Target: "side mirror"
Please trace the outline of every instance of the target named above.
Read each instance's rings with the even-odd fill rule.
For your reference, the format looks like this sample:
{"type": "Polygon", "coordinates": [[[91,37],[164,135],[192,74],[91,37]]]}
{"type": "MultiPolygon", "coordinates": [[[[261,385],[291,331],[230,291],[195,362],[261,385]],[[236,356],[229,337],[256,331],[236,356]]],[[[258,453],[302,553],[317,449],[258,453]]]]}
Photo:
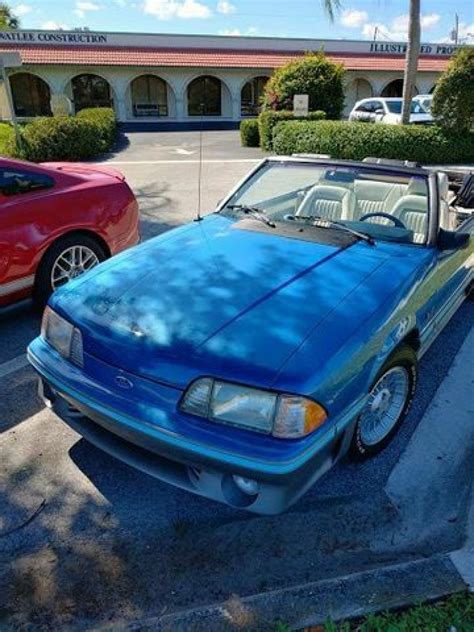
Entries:
{"type": "Polygon", "coordinates": [[[384,109],[382,108],[378,108],[375,110],[375,114],[381,115],[385,114],[384,109]]]}
{"type": "Polygon", "coordinates": [[[438,236],[438,240],[437,245],[439,250],[443,251],[448,250],[453,250],[465,248],[468,246],[471,237],[470,233],[451,231],[440,229],[438,236]]]}

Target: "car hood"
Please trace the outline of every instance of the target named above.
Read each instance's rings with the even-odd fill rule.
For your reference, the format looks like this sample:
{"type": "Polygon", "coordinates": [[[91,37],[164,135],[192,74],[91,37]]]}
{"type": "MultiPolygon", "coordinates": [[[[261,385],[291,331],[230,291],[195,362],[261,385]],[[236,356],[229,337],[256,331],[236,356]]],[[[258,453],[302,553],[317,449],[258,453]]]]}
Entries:
{"type": "MultiPolygon", "coordinates": [[[[367,279],[390,257],[390,253],[362,242],[346,246],[329,245],[239,229],[239,222],[214,214],[199,222],[174,230],[109,260],[87,275],[72,282],[52,297],[51,305],[82,330],[84,351],[116,366],[149,378],[182,387],[198,375],[209,374],[256,384],[271,384],[279,368],[319,323],[323,322],[349,296],[367,283],[367,279]]],[[[341,322],[341,336],[356,324],[350,323],[350,308],[341,322]]],[[[390,291],[390,282],[384,281],[375,302],[384,300],[384,292],[390,291]]]]}
{"type": "Polygon", "coordinates": [[[78,176],[84,179],[111,178],[121,181],[125,181],[125,176],[117,169],[112,168],[100,165],[93,165],[85,163],[73,163],[49,162],[47,163],[40,163],[43,167],[56,170],[72,176],[78,176]]]}

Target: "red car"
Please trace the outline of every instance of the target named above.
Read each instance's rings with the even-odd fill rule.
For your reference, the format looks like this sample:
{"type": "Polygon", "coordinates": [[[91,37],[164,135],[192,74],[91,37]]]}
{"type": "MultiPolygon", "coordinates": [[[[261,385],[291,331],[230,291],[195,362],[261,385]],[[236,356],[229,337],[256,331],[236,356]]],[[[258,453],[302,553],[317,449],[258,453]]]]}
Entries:
{"type": "Polygon", "coordinates": [[[138,204],[123,175],[119,172],[107,167],[70,163],[53,163],[33,164],[16,160],[0,159],[0,307],[31,296],[37,305],[43,306],[54,290],[111,256],[137,243],[139,239],[138,224],[138,204]]]}

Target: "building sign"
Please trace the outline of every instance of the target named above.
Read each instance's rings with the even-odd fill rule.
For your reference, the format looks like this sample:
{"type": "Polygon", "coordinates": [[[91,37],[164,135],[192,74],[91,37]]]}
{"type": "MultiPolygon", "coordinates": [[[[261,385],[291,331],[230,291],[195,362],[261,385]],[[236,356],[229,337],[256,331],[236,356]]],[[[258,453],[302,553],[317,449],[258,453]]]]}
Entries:
{"type": "MultiPolygon", "coordinates": [[[[370,52],[375,53],[398,54],[405,54],[407,49],[407,44],[402,43],[380,42],[372,42],[370,46],[370,52]]],[[[459,46],[439,43],[441,44],[422,44],[420,47],[420,55],[435,55],[444,56],[442,55],[452,56],[459,46]]]]}
{"type": "Polygon", "coordinates": [[[107,35],[103,34],[80,31],[76,32],[48,31],[39,32],[19,31],[10,31],[6,32],[0,32],[0,43],[21,43],[25,44],[38,43],[46,44],[53,43],[78,44],[102,44],[107,43],[107,35]]]}
{"type": "Polygon", "coordinates": [[[293,98],[293,115],[296,117],[305,117],[308,115],[309,107],[309,98],[308,94],[295,94],[293,98]]]}

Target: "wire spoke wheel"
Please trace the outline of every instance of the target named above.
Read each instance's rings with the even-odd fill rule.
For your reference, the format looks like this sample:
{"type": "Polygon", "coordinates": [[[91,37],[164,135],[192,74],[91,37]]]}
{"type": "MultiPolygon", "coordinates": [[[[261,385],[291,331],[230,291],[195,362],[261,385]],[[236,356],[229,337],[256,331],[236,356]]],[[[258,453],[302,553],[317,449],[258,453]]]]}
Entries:
{"type": "Polygon", "coordinates": [[[408,370],[402,366],[396,366],[383,374],[370,391],[367,402],[361,413],[359,420],[360,437],[366,446],[374,446],[382,441],[391,431],[397,423],[403,411],[410,392],[410,381],[408,370]]]}
{"type": "Polygon", "coordinates": [[[84,245],[75,245],[68,248],[61,252],[54,262],[51,271],[51,286],[54,291],[71,280],[81,275],[95,266],[100,262],[98,255],[90,248],[84,245]]]}

